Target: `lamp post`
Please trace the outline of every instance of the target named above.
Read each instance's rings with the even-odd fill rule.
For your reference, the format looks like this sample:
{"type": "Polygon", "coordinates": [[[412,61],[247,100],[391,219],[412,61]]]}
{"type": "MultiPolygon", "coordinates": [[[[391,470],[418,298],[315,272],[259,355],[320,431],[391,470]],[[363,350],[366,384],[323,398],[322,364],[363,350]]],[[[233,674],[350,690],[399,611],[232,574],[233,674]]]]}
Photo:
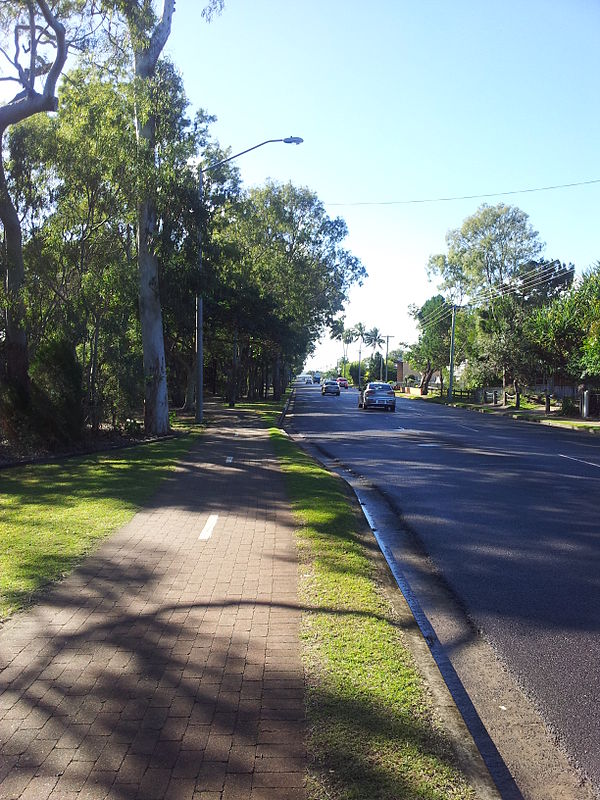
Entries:
{"type": "MultiPolygon", "coordinates": [[[[196,397],[195,422],[200,424],[203,420],[203,298],[199,292],[196,297],[196,397]]],[[[203,174],[208,172],[226,163],[267,144],[280,142],[299,145],[303,142],[302,138],[295,136],[290,136],[283,138],[266,140],[260,143],[199,170],[198,185],[199,198],[201,204],[203,192],[203,174]]],[[[202,266],[202,237],[200,224],[198,230],[199,241],[198,254],[198,270],[201,274],[202,266]]]]}
{"type": "Polygon", "coordinates": [[[389,342],[390,338],[395,338],[394,336],[390,335],[385,335],[386,343],[385,369],[385,381],[387,384],[388,380],[388,362],[389,342]]]}

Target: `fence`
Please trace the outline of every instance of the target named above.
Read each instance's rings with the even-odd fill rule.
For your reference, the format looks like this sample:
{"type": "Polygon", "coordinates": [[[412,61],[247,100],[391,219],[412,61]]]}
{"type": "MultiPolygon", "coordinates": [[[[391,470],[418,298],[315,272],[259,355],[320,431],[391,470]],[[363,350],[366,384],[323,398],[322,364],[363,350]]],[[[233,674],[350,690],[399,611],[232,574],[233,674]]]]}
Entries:
{"type": "Polygon", "coordinates": [[[476,391],[474,390],[453,389],[452,396],[452,400],[461,400],[469,403],[473,403],[477,402],[476,391]]]}

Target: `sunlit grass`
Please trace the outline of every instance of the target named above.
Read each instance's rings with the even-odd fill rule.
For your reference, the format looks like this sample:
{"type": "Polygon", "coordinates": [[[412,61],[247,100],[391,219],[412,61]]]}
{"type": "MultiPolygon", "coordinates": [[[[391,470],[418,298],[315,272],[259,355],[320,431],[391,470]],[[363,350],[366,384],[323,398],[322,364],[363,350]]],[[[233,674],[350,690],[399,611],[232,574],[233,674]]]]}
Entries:
{"type": "Polygon", "coordinates": [[[0,620],[26,606],[43,586],[64,576],[105,538],[108,534],[128,521],[142,504],[149,499],[159,484],[193,443],[193,434],[89,457],[69,459],[59,463],[34,465],[3,470],[0,475],[0,620]]]}
{"type": "Polygon", "coordinates": [[[270,433],[285,474],[288,491],[299,527],[297,536],[301,562],[300,594],[302,603],[313,610],[304,615],[302,634],[308,682],[309,747],[311,759],[309,794],[311,800],[426,800],[475,797],[455,763],[448,743],[436,722],[426,688],[403,641],[400,627],[392,609],[377,587],[373,567],[363,539],[358,534],[358,519],[341,481],[314,462],[276,428],[270,433]]]}
{"type": "Polygon", "coordinates": [[[261,417],[264,423],[268,425],[274,425],[280,416],[287,398],[287,392],[286,397],[282,400],[278,401],[272,400],[265,400],[240,403],[236,403],[236,409],[244,411],[249,411],[256,414],[261,417]]]}

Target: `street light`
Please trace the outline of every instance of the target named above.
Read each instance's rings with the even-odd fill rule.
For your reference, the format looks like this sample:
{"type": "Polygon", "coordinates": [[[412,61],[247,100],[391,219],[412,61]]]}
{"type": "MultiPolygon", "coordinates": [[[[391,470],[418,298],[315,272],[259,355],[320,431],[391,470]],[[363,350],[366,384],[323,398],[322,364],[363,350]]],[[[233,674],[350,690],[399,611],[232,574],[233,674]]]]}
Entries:
{"type": "Polygon", "coordinates": [[[385,381],[387,384],[388,380],[388,362],[389,342],[390,338],[395,338],[394,336],[390,335],[385,335],[386,343],[385,369],[385,381]]]}
{"type": "MultiPolygon", "coordinates": [[[[199,292],[196,297],[196,398],[195,421],[200,424],[203,420],[203,298],[199,292]]],[[[203,183],[203,174],[243,155],[267,144],[280,142],[299,145],[303,142],[302,138],[295,136],[290,136],[283,138],[266,140],[254,146],[219,161],[199,170],[198,189],[200,201],[202,203],[203,183]]],[[[202,248],[201,227],[199,224],[198,229],[199,242],[198,257],[198,269],[200,274],[202,267],[202,248]]]]}

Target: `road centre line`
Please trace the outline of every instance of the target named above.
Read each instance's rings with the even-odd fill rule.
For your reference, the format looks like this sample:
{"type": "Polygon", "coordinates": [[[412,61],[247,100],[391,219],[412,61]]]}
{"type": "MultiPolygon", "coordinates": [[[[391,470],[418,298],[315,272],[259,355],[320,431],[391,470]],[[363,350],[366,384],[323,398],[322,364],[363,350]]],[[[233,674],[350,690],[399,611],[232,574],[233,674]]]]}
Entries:
{"type": "Polygon", "coordinates": [[[583,460],[563,454],[558,454],[559,456],[560,457],[575,461],[586,465],[595,467],[600,469],[600,464],[583,460]]]}
{"type": "Polygon", "coordinates": [[[211,536],[218,520],[218,514],[210,514],[205,524],[203,529],[198,538],[200,540],[204,541],[208,540],[211,536]]]}

